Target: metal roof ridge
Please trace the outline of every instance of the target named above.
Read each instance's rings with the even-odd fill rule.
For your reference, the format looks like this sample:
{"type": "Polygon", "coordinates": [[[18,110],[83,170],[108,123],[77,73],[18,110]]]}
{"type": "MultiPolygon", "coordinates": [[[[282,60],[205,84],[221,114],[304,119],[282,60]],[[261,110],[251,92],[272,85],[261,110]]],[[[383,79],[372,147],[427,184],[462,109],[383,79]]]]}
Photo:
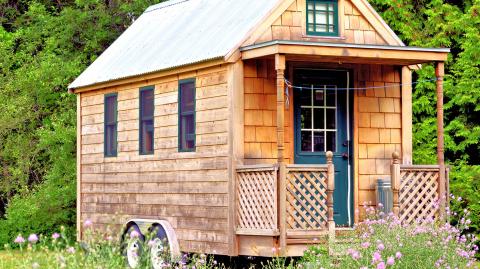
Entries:
{"type": "Polygon", "coordinates": [[[428,48],[408,46],[396,46],[384,45],[364,44],[342,43],[319,42],[313,41],[304,41],[282,40],[273,40],[257,44],[241,47],[239,51],[245,51],[254,49],[261,48],[273,45],[296,45],[315,46],[332,47],[355,48],[375,49],[394,50],[408,50],[412,51],[417,50],[417,51],[444,52],[450,53],[450,48],[428,48]]]}
{"type": "Polygon", "coordinates": [[[153,11],[165,8],[186,2],[190,1],[192,0],[171,0],[149,6],[144,12],[144,13],[148,13],[153,11]]]}

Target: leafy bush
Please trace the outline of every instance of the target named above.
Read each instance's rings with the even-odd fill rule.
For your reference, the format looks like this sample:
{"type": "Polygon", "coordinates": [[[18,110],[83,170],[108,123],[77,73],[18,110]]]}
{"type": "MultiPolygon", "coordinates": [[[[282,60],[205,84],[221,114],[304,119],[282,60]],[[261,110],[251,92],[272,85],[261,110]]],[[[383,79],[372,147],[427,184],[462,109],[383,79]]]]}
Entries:
{"type": "MultiPolygon", "coordinates": [[[[331,256],[320,248],[314,247],[305,254],[303,261],[304,267],[315,268],[375,268],[379,269],[390,268],[414,268],[418,269],[443,268],[468,268],[474,266],[474,257],[478,248],[474,245],[475,237],[471,235],[462,235],[462,231],[468,228],[470,221],[467,217],[471,214],[467,213],[463,214],[462,219],[458,226],[453,226],[448,223],[435,222],[431,220],[418,220],[415,224],[409,225],[403,224],[392,214],[387,215],[377,212],[372,208],[367,208],[368,216],[367,220],[354,227],[360,241],[352,243],[347,250],[340,250],[339,257],[331,256]]],[[[332,249],[337,251],[342,247],[333,245],[332,249]]]]}
{"type": "Polygon", "coordinates": [[[49,166],[49,171],[44,175],[45,181],[39,184],[36,189],[19,194],[11,199],[6,210],[5,219],[0,221],[0,248],[13,237],[20,233],[38,233],[49,234],[54,232],[56,228],[63,225],[67,227],[66,232],[70,236],[74,235],[75,229],[75,219],[76,190],[75,173],[76,169],[75,152],[76,148],[75,139],[76,132],[73,124],[69,124],[75,116],[75,112],[71,111],[54,117],[52,122],[45,124],[45,127],[38,130],[39,138],[39,150],[45,151],[44,156],[46,157],[44,163],[49,166]]]}

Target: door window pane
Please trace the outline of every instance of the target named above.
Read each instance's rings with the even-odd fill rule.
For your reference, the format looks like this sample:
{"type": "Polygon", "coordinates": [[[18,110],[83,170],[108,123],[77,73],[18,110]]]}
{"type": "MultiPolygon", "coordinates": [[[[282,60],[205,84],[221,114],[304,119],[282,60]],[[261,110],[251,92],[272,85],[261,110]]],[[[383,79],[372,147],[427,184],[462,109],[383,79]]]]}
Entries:
{"type": "Polygon", "coordinates": [[[305,152],[311,152],[312,150],[312,132],[310,131],[302,131],[301,134],[301,150],[305,152]]]}
{"type": "Polygon", "coordinates": [[[329,85],[330,89],[326,91],[326,105],[331,107],[335,107],[336,105],[336,96],[337,96],[335,88],[337,88],[334,86],[330,86],[329,85]]]}
{"type": "Polygon", "coordinates": [[[322,132],[314,132],[314,151],[317,152],[324,152],[325,150],[325,134],[322,130],[322,132]]]}
{"type": "Polygon", "coordinates": [[[310,108],[302,108],[301,111],[301,128],[304,129],[308,129],[312,128],[312,109],[310,108]]]}
{"type": "Polygon", "coordinates": [[[336,109],[332,109],[328,108],[326,110],[326,129],[336,129],[336,109]]]}
{"type": "Polygon", "coordinates": [[[314,105],[317,106],[323,106],[325,101],[324,102],[325,96],[325,91],[323,90],[315,90],[314,99],[314,105]]]}
{"type": "Polygon", "coordinates": [[[326,141],[327,147],[327,151],[330,151],[335,152],[336,150],[336,132],[332,131],[327,131],[326,134],[327,136],[326,141]]]}
{"type": "Polygon", "coordinates": [[[315,108],[314,111],[314,129],[324,129],[325,127],[324,109],[325,108],[315,108]]]}

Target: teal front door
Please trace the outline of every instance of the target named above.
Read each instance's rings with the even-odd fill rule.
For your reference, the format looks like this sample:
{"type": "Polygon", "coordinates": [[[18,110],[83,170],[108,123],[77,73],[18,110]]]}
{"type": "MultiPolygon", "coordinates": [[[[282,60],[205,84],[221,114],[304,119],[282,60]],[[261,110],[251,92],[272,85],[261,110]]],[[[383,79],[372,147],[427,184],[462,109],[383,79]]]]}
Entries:
{"type": "Polygon", "coordinates": [[[343,70],[295,69],[293,81],[294,87],[295,121],[295,164],[326,164],[325,152],[330,151],[334,154],[333,161],[335,168],[334,215],[334,219],[337,226],[351,226],[353,222],[353,209],[352,158],[351,128],[353,104],[352,96],[349,90],[350,72],[343,70]]]}

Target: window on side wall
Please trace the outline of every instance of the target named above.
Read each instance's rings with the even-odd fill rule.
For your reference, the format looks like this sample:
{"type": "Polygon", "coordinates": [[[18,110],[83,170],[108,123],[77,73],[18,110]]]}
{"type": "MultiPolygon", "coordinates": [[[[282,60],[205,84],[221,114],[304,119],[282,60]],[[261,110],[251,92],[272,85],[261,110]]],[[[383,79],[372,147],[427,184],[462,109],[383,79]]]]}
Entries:
{"type": "Polygon", "coordinates": [[[306,17],[307,25],[307,35],[328,36],[338,36],[338,0],[306,0],[306,9],[307,19],[306,17]]]}
{"type": "Polygon", "coordinates": [[[154,87],[152,86],[140,88],[140,123],[140,130],[139,151],[141,155],[146,155],[154,153],[154,87]]]}
{"type": "Polygon", "coordinates": [[[118,94],[114,93],[105,95],[104,102],[104,157],[113,157],[117,156],[117,95],[118,94]]]}
{"type": "Polygon", "coordinates": [[[195,79],[189,79],[187,80],[181,80],[179,83],[179,137],[179,151],[195,151],[195,79]]]}

